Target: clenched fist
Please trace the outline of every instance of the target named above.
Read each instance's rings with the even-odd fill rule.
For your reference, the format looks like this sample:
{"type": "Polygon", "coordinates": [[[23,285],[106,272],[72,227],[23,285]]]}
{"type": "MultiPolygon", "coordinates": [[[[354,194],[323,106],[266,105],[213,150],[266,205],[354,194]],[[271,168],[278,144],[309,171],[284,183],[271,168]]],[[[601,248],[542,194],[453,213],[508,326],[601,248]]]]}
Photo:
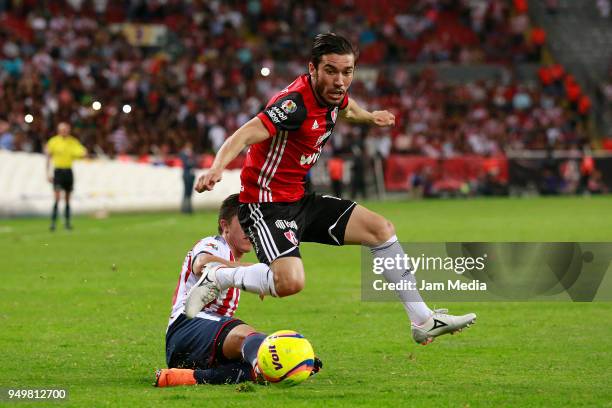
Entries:
{"type": "Polygon", "coordinates": [[[213,190],[215,184],[221,180],[223,171],[211,168],[202,174],[198,179],[195,188],[196,191],[200,193],[213,190]]]}
{"type": "Polygon", "coordinates": [[[372,114],[374,124],[380,127],[393,126],[395,125],[395,116],[390,112],[385,110],[383,111],[373,111],[372,114]]]}

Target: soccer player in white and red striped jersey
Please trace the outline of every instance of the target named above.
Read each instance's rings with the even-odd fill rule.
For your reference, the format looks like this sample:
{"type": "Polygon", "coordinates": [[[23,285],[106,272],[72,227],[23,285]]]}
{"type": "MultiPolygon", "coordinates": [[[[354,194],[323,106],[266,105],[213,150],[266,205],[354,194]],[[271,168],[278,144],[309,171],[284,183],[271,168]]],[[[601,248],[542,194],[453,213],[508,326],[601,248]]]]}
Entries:
{"type": "MultiPolygon", "coordinates": [[[[219,212],[218,229],[219,235],[202,238],[186,255],[172,301],[172,309],[166,334],[166,357],[168,369],[158,370],[156,374],[156,386],[162,387],[176,385],[237,383],[256,380],[256,357],[259,346],[266,336],[240,320],[233,317],[240,298],[240,289],[232,287],[225,289],[198,311],[193,319],[187,319],[185,315],[185,303],[189,293],[199,280],[204,269],[213,265],[218,268],[225,267],[234,270],[251,264],[240,264],[241,255],[251,250],[251,243],[244,233],[237,219],[237,213],[239,205],[238,195],[234,194],[224,199],[219,212]]],[[[268,265],[259,264],[249,266],[251,271],[269,270],[268,265]]],[[[317,358],[314,363],[313,372],[317,372],[321,365],[317,358]]]]}
{"type": "MultiPolygon", "coordinates": [[[[349,41],[338,35],[329,33],[317,35],[314,40],[307,74],[301,76],[272,98],[262,112],[245,124],[226,140],[218,152],[211,168],[198,179],[196,186],[198,192],[212,190],[221,177],[224,169],[242,150],[248,147],[247,156],[241,174],[239,221],[253,245],[259,261],[270,266],[271,274],[265,269],[247,273],[242,268],[237,271],[211,268],[187,300],[187,315],[191,316],[219,292],[231,287],[242,287],[246,278],[256,285],[253,289],[245,288],[256,293],[281,297],[295,294],[304,288],[305,274],[299,248],[300,242],[314,242],[330,245],[358,244],[368,246],[376,258],[404,259],[405,255],[390,221],[352,201],[326,195],[304,192],[304,178],[309,170],[316,162],[338,119],[385,128],[395,124],[395,116],[387,110],[368,112],[347,94],[355,71],[356,53],[349,41]]],[[[411,322],[413,338],[417,343],[428,344],[437,336],[458,331],[474,322],[477,315],[472,313],[462,316],[449,315],[445,310],[430,310],[418,293],[418,289],[397,291],[411,322]]],[[[385,269],[384,275],[388,282],[397,283],[406,280],[416,285],[415,277],[404,268],[398,266],[385,269]]]]}

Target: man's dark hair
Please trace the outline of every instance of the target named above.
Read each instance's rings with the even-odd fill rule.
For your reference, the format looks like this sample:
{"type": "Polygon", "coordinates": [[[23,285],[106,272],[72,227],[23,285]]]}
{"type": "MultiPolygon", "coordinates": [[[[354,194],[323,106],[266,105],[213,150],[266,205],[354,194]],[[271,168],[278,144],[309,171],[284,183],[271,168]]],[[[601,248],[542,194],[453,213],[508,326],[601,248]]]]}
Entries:
{"type": "Polygon", "coordinates": [[[218,222],[218,230],[219,234],[223,233],[220,221],[225,220],[229,223],[234,216],[237,215],[238,209],[240,204],[239,199],[239,194],[232,194],[223,200],[219,211],[218,222]]]}
{"type": "Polygon", "coordinates": [[[311,61],[316,69],[321,60],[322,56],[328,54],[336,54],[341,55],[352,54],[357,58],[357,51],[345,37],[329,32],[331,33],[319,34],[315,36],[311,52],[311,61]]]}

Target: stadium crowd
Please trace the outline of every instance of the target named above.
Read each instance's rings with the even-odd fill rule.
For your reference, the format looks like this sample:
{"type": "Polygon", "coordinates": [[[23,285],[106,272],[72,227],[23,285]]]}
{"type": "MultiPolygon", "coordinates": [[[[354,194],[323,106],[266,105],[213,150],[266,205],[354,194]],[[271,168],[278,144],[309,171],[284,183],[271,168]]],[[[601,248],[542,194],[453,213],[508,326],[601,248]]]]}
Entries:
{"type": "MultiPolygon", "coordinates": [[[[73,122],[75,132],[91,152],[113,156],[124,154],[141,155],[177,153],[186,142],[191,142],[196,152],[214,152],[231,132],[260,110],[270,95],[304,70],[309,51],[303,40],[329,30],[354,33],[350,38],[360,46],[360,64],[379,67],[376,77],[355,80],[351,94],[368,106],[391,106],[402,120],[392,135],[379,134],[372,139],[382,153],[393,149],[431,155],[449,155],[467,152],[487,154],[511,147],[537,148],[579,143],[583,140],[571,111],[564,108],[563,95],[548,94],[544,86],[506,82],[444,85],[429,71],[409,76],[398,64],[404,62],[453,62],[460,63],[537,61],[546,33],[529,25],[524,1],[483,0],[458,2],[445,0],[383,1],[385,6],[373,9],[364,0],[296,3],[272,0],[232,1],[133,1],[121,2],[67,0],[47,3],[1,1],[0,56],[0,111],[6,113],[0,122],[0,149],[39,151],[60,120],[73,122]],[[159,24],[168,40],[153,47],[137,47],[115,24],[128,22],[159,24]],[[269,67],[271,75],[263,77],[260,68],[269,67]]],[[[364,134],[363,130],[345,127],[338,132],[337,149],[364,134]]]]}

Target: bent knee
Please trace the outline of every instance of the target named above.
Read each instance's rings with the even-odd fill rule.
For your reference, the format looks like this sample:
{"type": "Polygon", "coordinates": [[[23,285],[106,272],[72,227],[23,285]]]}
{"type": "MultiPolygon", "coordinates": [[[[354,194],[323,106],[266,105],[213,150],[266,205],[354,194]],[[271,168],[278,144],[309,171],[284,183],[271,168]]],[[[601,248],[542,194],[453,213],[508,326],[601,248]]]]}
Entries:
{"type": "Polygon", "coordinates": [[[274,272],[275,289],[278,296],[281,297],[289,296],[300,292],[305,287],[305,278],[303,268],[297,267],[290,267],[292,268],[287,268],[274,272]]]}
{"type": "Polygon", "coordinates": [[[256,330],[250,326],[245,324],[240,324],[230,331],[226,338],[226,341],[233,341],[239,343],[237,344],[242,344],[245,339],[250,335],[256,332],[256,330]]]}
{"type": "Polygon", "coordinates": [[[374,223],[372,233],[377,244],[381,244],[387,241],[395,235],[395,229],[393,223],[381,216],[378,220],[374,223]]]}

